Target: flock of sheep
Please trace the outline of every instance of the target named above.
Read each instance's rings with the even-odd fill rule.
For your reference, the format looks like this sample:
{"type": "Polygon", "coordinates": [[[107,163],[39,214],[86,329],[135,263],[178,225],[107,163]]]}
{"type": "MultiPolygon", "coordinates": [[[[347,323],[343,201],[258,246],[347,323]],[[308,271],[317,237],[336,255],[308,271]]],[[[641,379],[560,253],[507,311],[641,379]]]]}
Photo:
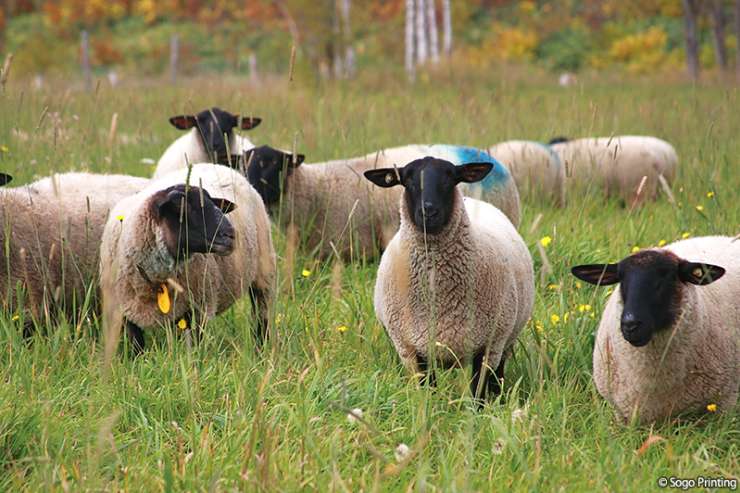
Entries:
{"type": "MultiPolygon", "coordinates": [[[[435,368],[472,364],[471,392],[478,402],[501,394],[505,362],[533,309],[535,290],[532,257],[517,229],[520,218],[520,197],[546,197],[559,207],[568,201],[568,187],[596,185],[630,205],[654,198],[674,180],[678,158],[670,143],[651,137],[632,136],[571,140],[558,138],[547,144],[509,140],[485,150],[452,145],[409,145],[326,163],[304,164],[304,155],[254,144],[234,131],[254,129],[261,121],[214,108],[169,119],[173,126],[186,132],[163,153],[152,179],[120,175],[60,173],[24,186],[0,191],[4,258],[0,265],[4,309],[28,331],[60,316],[77,317],[101,307],[109,327],[127,334],[130,347],[137,353],[145,348],[145,332],[173,325],[196,336],[205,323],[248,293],[255,311],[254,342],[259,349],[270,334],[269,313],[276,294],[276,257],[271,236],[271,224],[299,226],[305,234],[305,247],[324,258],[335,256],[347,261],[381,255],[375,288],[375,311],[405,366],[433,386],[435,368]]],[[[596,285],[620,284],[609,299],[599,326],[593,358],[595,386],[625,420],[647,422],[716,405],[721,411],[735,407],[740,381],[740,242],[728,237],[702,237],[638,252],[615,264],[580,265],[571,270],[577,278],[596,285]]],[[[0,173],[0,186],[12,179],[0,173]]]]}

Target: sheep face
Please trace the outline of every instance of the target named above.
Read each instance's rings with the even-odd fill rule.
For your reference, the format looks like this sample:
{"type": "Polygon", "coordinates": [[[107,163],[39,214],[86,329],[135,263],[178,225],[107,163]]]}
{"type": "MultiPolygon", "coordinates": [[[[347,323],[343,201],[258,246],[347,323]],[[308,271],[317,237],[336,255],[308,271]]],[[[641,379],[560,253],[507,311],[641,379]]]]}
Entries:
{"type": "Polygon", "coordinates": [[[229,142],[233,141],[233,128],[238,126],[243,130],[248,130],[256,127],[261,122],[261,118],[246,117],[240,118],[239,116],[216,107],[199,112],[197,115],[180,115],[169,118],[170,124],[181,130],[186,130],[196,127],[207,153],[217,164],[229,165],[230,149],[229,142]]]}
{"type": "Polygon", "coordinates": [[[389,187],[401,184],[405,187],[404,199],[411,218],[416,228],[427,234],[439,234],[449,222],[454,206],[454,193],[456,185],[463,182],[470,183],[480,181],[492,170],[493,164],[489,162],[472,163],[456,166],[451,162],[431,157],[426,157],[411,162],[402,168],[388,168],[365,171],[365,177],[377,185],[383,187],[389,187]]]}
{"type": "Polygon", "coordinates": [[[235,208],[234,204],[224,199],[212,198],[207,191],[198,187],[187,187],[183,185],[175,185],[160,191],[153,195],[151,201],[153,216],[161,229],[165,245],[170,255],[175,259],[183,259],[193,253],[211,253],[223,256],[230,254],[234,248],[235,233],[232,224],[224,215],[235,208]]]}
{"type": "Polygon", "coordinates": [[[625,340],[635,347],[642,347],[650,342],[655,333],[668,329],[675,323],[680,313],[685,283],[701,286],[709,284],[722,277],[725,271],[722,267],[684,260],[668,250],[646,250],[634,254],[615,264],[597,264],[576,266],[572,268],[573,275],[587,282],[597,285],[607,285],[620,283],[620,291],[623,307],[620,323],[621,332],[625,340]]]}
{"type": "Polygon", "coordinates": [[[305,160],[304,154],[292,154],[281,151],[268,146],[261,146],[249,150],[244,153],[247,166],[247,178],[250,183],[260,195],[265,205],[270,206],[278,203],[282,192],[287,184],[287,176],[305,160]]]}

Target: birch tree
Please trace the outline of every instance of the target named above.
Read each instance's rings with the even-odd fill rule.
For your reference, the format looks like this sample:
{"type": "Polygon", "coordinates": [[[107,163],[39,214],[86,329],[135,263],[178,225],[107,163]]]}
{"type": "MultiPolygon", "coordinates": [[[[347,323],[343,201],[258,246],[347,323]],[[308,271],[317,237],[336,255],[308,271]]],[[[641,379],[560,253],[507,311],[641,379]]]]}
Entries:
{"type": "Polygon", "coordinates": [[[439,54],[438,33],[436,15],[436,0],[426,0],[427,10],[427,22],[429,37],[430,56],[433,63],[438,63],[439,59],[439,54]]]}
{"type": "Polygon", "coordinates": [[[405,25],[405,68],[409,78],[413,79],[415,72],[415,56],[414,42],[415,44],[414,30],[415,4],[414,0],[406,0],[405,25]]]}
{"type": "Polygon", "coordinates": [[[355,53],[354,49],[350,17],[351,0],[339,0],[340,8],[340,13],[342,21],[342,38],[344,45],[344,76],[349,77],[353,76],[355,72],[355,53]]]}
{"type": "Polygon", "coordinates": [[[425,23],[426,15],[425,0],[416,0],[416,28],[417,50],[417,60],[420,65],[426,63],[428,56],[428,46],[425,23]]]}
{"type": "MultiPolygon", "coordinates": [[[[442,13],[443,35],[443,53],[447,56],[451,55],[453,41],[452,36],[452,28],[451,11],[450,0],[442,0],[442,13]]],[[[736,0],[738,1],[740,4],[740,0],[736,0]]]]}

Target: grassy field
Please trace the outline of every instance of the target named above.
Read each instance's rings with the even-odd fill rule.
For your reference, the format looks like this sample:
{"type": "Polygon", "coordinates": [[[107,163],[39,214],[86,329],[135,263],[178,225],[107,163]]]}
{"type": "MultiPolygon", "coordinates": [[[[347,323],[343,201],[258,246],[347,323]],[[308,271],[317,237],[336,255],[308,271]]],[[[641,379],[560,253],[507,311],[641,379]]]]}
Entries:
{"type": "Polygon", "coordinates": [[[608,290],[577,285],[568,268],[577,263],[616,261],[638,248],[693,235],[740,233],[740,99],[737,87],[714,85],[702,87],[645,80],[588,79],[577,88],[564,89],[543,78],[520,74],[501,79],[498,74],[466,75],[462,72],[436,75],[411,87],[379,76],[345,85],[315,87],[312,81],[279,81],[254,89],[233,80],[198,80],[175,88],[151,83],[113,89],[102,85],[94,95],[62,87],[50,92],[33,92],[28,85],[11,85],[0,97],[0,170],[15,175],[18,184],[58,171],[80,169],[148,175],[154,167],[141,158],[157,158],[178,132],[167,123],[168,116],[214,105],[264,118],[262,126],[248,134],[255,142],[299,149],[310,162],[362,154],[385,146],[419,142],[452,143],[488,146],[504,139],[647,133],[673,142],[682,160],[674,189],[676,206],[664,199],[635,211],[604,199],[596,189],[571,193],[569,206],[558,210],[539,200],[525,200],[521,231],[535,258],[538,283],[534,316],[522,333],[506,373],[507,399],[477,412],[468,394],[469,369],[442,372],[436,391],[421,386],[401,368],[392,345],[373,314],[372,300],[376,263],[336,265],[302,253],[287,261],[284,233],[274,230],[281,276],[274,321],[278,336],[262,357],[255,354],[249,334],[251,319],[249,302],[241,302],[208,326],[201,345],[190,349],[181,339],[158,334],[145,354],[133,360],[122,353],[105,367],[97,324],[62,325],[24,342],[9,313],[0,318],[0,490],[156,490],[481,491],[653,491],[659,477],[734,476],[740,475],[740,424],[738,412],[646,427],[621,425],[590,381],[594,333],[608,290]],[[553,272],[540,277],[542,261],[535,244],[546,235],[553,239],[546,250],[553,272]],[[393,454],[400,443],[408,445],[412,454],[399,464],[393,454]],[[650,434],[665,439],[637,453],[650,434]],[[348,409],[362,408],[362,421],[347,419],[348,409]]]}

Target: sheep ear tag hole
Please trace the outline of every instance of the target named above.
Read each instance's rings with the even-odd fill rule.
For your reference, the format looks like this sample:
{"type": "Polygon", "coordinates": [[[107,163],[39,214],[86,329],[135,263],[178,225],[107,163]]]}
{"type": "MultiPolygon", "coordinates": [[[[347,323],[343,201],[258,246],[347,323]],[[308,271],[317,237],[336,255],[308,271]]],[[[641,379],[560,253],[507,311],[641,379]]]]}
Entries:
{"type": "Polygon", "coordinates": [[[157,294],[157,300],[158,306],[161,312],[165,314],[169,313],[171,307],[171,303],[169,294],[168,289],[166,284],[161,284],[159,290],[157,294]]]}

